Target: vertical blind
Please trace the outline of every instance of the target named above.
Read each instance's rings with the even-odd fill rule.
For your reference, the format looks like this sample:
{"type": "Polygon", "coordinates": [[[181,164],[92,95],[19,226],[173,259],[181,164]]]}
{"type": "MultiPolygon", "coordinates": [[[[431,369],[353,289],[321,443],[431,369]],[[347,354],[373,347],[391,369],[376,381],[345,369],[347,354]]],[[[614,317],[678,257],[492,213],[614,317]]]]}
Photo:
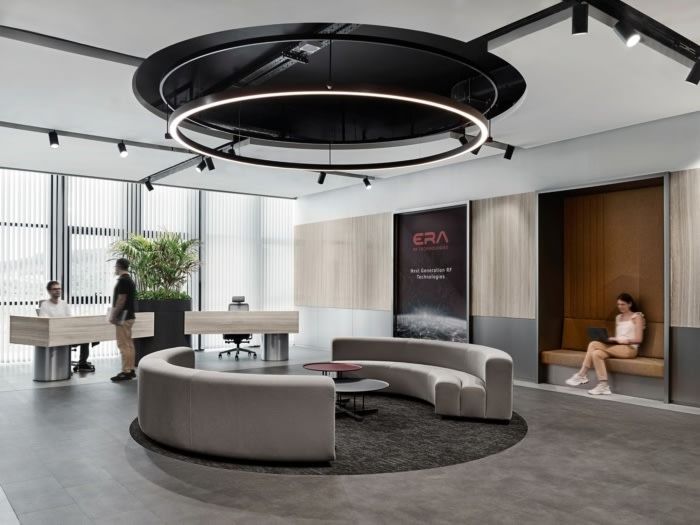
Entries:
{"type": "MultiPolygon", "coordinates": [[[[130,185],[122,182],[83,178],[67,177],[65,181],[66,192],[66,236],[69,265],[64,270],[64,299],[70,303],[73,315],[103,315],[111,304],[113,287],[115,283],[114,264],[111,247],[114,242],[124,237],[127,231],[127,195],[130,185]]],[[[91,357],[110,357],[118,355],[115,341],[105,341],[91,349],[91,357]]]]}
{"type": "MultiPolygon", "coordinates": [[[[202,233],[202,310],[226,310],[233,295],[244,295],[251,310],[293,309],[293,201],[253,196],[203,192],[202,233]]],[[[221,347],[223,343],[221,335],[207,335],[202,337],[202,348],[221,347]]],[[[259,337],[255,334],[253,344],[259,344],[259,337]]]]}
{"type": "MultiPolygon", "coordinates": [[[[142,185],[117,181],[59,176],[0,169],[0,359],[0,363],[25,363],[31,360],[33,352],[27,345],[9,345],[9,314],[34,315],[39,300],[46,298],[45,283],[52,278],[62,281],[65,299],[70,303],[74,315],[102,314],[110,304],[114,284],[112,243],[134,231],[152,238],[165,231],[176,232],[187,238],[200,238],[201,275],[193,275],[186,288],[193,299],[193,309],[226,310],[232,295],[244,295],[252,310],[280,310],[293,308],[293,201],[289,200],[163,187],[148,193],[142,185]]],[[[114,342],[103,342],[91,349],[91,357],[107,357],[119,355],[114,342]]],[[[224,343],[220,335],[202,337],[202,348],[222,347],[224,343]]]]}
{"type": "Polygon", "coordinates": [[[9,345],[9,315],[35,315],[36,301],[45,296],[45,285],[49,277],[49,220],[50,210],[49,199],[51,183],[51,175],[10,170],[0,170],[0,314],[2,318],[0,325],[0,363],[28,362],[33,350],[25,345],[9,345]]]}

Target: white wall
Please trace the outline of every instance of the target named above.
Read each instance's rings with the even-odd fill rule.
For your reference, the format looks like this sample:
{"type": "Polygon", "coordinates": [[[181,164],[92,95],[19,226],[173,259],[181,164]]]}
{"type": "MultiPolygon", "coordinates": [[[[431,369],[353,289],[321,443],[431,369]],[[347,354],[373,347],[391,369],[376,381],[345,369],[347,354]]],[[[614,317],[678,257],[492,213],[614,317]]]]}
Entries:
{"type": "Polygon", "coordinates": [[[350,187],[298,198],[295,214],[296,224],[444,204],[491,197],[603,182],[656,173],[700,167],[700,112],[685,115],[524,150],[518,149],[510,162],[498,155],[382,180],[375,180],[372,190],[366,191],[361,183],[350,187]]]}
{"type": "MultiPolygon", "coordinates": [[[[510,162],[498,155],[382,180],[376,180],[369,192],[360,184],[342,189],[319,193],[298,199],[295,208],[295,223],[300,224],[356,216],[449,204],[477,199],[535,191],[543,191],[581,185],[597,184],[645,175],[700,167],[700,112],[523,150],[518,149],[510,162]]],[[[321,308],[300,308],[300,331],[297,344],[327,349],[333,337],[354,335],[359,336],[392,335],[392,313],[321,308]]]]}

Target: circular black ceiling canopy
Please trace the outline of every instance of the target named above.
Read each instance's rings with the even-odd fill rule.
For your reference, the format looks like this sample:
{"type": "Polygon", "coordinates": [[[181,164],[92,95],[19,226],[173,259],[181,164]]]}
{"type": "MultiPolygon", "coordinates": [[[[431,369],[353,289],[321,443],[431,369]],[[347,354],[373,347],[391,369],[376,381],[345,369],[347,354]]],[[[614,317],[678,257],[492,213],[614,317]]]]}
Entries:
{"type": "MultiPolygon", "coordinates": [[[[525,81],[516,69],[501,59],[486,52],[482,41],[467,43],[434,34],[388,27],[337,23],[307,23],[253,27],[220,32],[195,38],[169,46],[145,60],[133,76],[133,88],[137,97],[146,108],[165,119],[187,105],[222,92],[261,90],[268,92],[307,89],[341,89],[345,86],[371,85],[377,90],[423,93],[471,106],[489,120],[512,107],[524,93],[525,81]]],[[[409,104],[381,98],[296,96],[268,98],[207,108],[187,118],[181,126],[230,141],[250,137],[293,143],[326,145],[378,143],[427,137],[451,131],[464,132],[464,121],[455,114],[423,104],[409,104]]]]}

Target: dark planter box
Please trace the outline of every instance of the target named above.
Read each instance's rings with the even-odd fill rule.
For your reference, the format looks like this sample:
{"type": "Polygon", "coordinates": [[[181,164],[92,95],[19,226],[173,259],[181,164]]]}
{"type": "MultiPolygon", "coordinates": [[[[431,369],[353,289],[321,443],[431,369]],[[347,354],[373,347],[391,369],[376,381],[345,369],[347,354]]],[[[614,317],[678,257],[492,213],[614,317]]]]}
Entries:
{"type": "Polygon", "coordinates": [[[184,335],[184,311],[191,311],[191,299],[185,300],[137,300],[137,312],[154,312],[154,337],[134,339],[136,355],[137,366],[141,358],[153,352],[169,348],[183,346],[191,347],[191,335],[184,335]]]}

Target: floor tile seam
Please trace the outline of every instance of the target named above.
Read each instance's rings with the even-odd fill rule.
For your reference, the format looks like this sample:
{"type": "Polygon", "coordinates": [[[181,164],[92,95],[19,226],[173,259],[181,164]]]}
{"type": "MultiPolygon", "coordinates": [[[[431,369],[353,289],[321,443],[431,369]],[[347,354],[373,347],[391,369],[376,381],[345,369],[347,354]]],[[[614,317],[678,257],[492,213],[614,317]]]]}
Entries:
{"type": "Polygon", "coordinates": [[[16,510],[9,499],[5,493],[1,484],[0,485],[0,504],[6,503],[11,513],[14,517],[16,523],[19,523],[19,517],[16,510]]]}

